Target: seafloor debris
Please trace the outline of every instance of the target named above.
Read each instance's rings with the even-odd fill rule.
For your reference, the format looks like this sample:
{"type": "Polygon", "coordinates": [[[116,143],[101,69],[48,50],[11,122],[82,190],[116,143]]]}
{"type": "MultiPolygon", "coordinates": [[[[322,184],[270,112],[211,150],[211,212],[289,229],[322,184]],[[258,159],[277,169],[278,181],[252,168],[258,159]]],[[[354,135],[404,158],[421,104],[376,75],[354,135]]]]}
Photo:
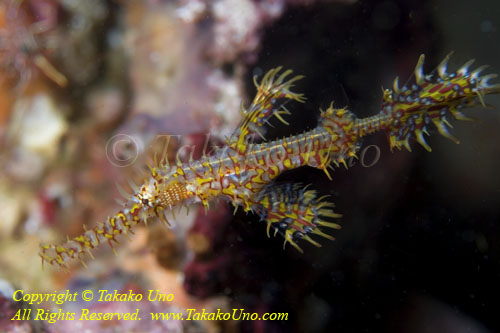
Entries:
{"type": "Polygon", "coordinates": [[[52,63],[49,59],[53,51],[46,39],[56,25],[57,15],[57,3],[53,1],[14,1],[10,0],[0,3],[0,63],[1,81],[7,80],[14,84],[21,90],[27,86],[36,72],[39,71],[62,88],[69,84],[67,79],[52,63]]]}
{"type": "Polygon", "coordinates": [[[31,308],[31,306],[22,302],[15,302],[12,300],[12,296],[15,290],[13,286],[6,280],[0,279],[0,326],[3,332],[29,333],[41,331],[45,324],[41,321],[35,322],[36,321],[18,320],[10,320],[20,311],[23,313],[31,308]]]}

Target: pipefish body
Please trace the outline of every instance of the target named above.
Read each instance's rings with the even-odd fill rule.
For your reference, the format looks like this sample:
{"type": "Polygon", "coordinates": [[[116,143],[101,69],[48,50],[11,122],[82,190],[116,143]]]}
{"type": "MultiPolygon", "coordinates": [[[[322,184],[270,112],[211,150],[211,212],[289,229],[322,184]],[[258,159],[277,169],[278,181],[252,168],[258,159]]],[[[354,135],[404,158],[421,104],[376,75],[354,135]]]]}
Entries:
{"type": "Polygon", "coordinates": [[[306,166],[322,169],[331,180],[328,169],[341,163],[346,165],[346,159],[356,157],[363,137],[381,131],[387,134],[391,148],[412,150],[410,144],[414,139],[427,150],[432,151],[424,138],[434,126],[440,134],[458,143],[457,139],[449,133],[450,119],[469,120],[462,110],[477,106],[485,107],[484,95],[500,93],[500,85],[488,83],[496,74],[480,76],[485,66],[470,70],[473,61],[467,62],[455,72],[447,73],[448,55],[429,75],[423,72],[424,55],[421,55],[414,71],[414,81],[400,88],[398,77],[394,80],[392,89],[385,89],[379,114],[365,118],[358,118],[346,108],[335,108],[333,104],[321,112],[317,127],[304,133],[268,142],[263,135],[263,128],[273,116],[287,124],[283,117],[290,113],[283,105],[287,101],[305,102],[305,96],[290,90],[301,75],[290,78],[291,70],[282,71],[281,66],[266,73],[260,82],[254,81],[257,91],[255,98],[248,108],[242,108],[242,121],[231,137],[226,141],[226,145],[211,155],[204,154],[199,160],[179,161],[171,166],[167,159],[156,160],[150,168],[151,175],[130,194],[123,192],[126,202],[121,210],[104,222],[61,245],[41,245],[40,254],[42,261],[58,267],[68,268],[70,260],[92,256],[91,250],[103,243],[113,246],[121,235],[127,236],[137,224],[144,223],[153,218],[158,218],[169,225],[166,213],[180,206],[186,206],[201,203],[207,210],[211,201],[218,198],[225,198],[235,206],[257,214],[266,222],[268,236],[272,228],[284,237],[284,245],[289,243],[302,253],[297,241],[303,239],[317,246],[322,246],[312,237],[319,236],[330,239],[335,238],[324,232],[325,228],[340,229],[340,224],[333,222],[342,215],[333,211],[333,205],[308,186],[290,182],[277,182],[276,178],[284,171],[306,166]],[[254,143],[256,137],[261,137],[262,143],[254,143]]]}

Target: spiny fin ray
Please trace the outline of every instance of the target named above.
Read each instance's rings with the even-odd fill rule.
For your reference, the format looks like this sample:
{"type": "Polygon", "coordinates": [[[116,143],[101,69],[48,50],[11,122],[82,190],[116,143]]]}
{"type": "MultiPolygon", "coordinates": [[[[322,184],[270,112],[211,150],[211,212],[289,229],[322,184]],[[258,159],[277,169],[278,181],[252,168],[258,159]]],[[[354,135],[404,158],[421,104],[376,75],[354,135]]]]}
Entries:
{"type": "Polygon", "coordinates": [[[423,65],[425,57],[421,55],[414,71],[415,79],[413,83],[409,83],[403,87],[399,87],[397,77],[392,88],[384,91],[382,110],[378,115],[364,119],[360,119],[357,124],[360,137],[383,128],[388,134],[391,149],[404,147],[411,152],[411,141],[415,140],[428,151],[432,149],[427,143],[423,134],[428,134],[430,129],[436,128],[441,135],[458,144],[458,139],[449,133],[448,128],[451,128],[451,119],[464,120],[474,120],[462,114],[462,109],[478,106],[487,107],[483,97],[488,94],[500,93],[500,85],[493,85],[488,82],[497,76],[492,74],[482,76],[479,74],[488,67],[482,66],[470,71],[473,60],[467,62],[455,72],[447,73],[448,62],[453,53],[449,53],[441,62],[434,71],[427,75],[423,72],[423,65]]]}
{"type": "Polygon", "coordinates": [[[323,201],[327,196],[318,198],[316,191],[308,189],[300,184],[284,183],[272,183],[259,192],[254,209],[260,216],[262,221],[266,222],[266,232],[269,238],[271,226],[278,233],[284,237],[284,246],[289,243],[300,252],[303,252],[297,243],[301,238],[320,248],[321,245],[310,236],[314,234],[332,240],[336,239],[335,238],[323,232],[319,227],[324,227],[338,230],[342,227],[336,223],[326,221],[325,219],[342,217],[334,212],[331,208],[333,204],[323,201]]]}
{"type": "Polygon", "coordinates": [[[257,89],[257,94],[248,109],[242,109],[243,118],[238,128],[227,142],[231,147],[235,148],[238,152],[243,153],[246,151],[249,142],[256,134],[264,140],[264,135],[258,130],[268,122],[270,118],[274,116],[283,123],[288,125],[287,121],[281,116],[290,113],[284,106],[287,100],[294,100],[298,102],[305,102],[305,97],[301,94],[293,92],[289,89],[293,88],[293,83],[303,78],[303,76],[299,75],[286,80],[288,76],[292,73],[292,70],[287,70],[280,74],[281,66],[268,71],[259,84],[256,77],[254,77],[254,83],[257,89]]]}

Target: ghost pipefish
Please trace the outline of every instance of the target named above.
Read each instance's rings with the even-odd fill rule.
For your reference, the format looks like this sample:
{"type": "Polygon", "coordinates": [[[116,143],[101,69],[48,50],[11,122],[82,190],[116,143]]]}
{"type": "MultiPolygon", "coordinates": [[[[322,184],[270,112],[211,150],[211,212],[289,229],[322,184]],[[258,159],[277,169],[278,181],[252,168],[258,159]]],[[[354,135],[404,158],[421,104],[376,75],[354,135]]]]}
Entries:
{"type": "Polygon", "coordinates": [[[315,190],[297,183],[276,182],[276,177],[286,170],[307,166],[322,169],[331,180],[328,168],[333,169],[332,165],[346,164],[346,158],[355,157],[363,137],[379,131],[387,134],[391,149],[404,147],[411,152],[410,142],[415,140],[427,150],[432,151],[425,139],[432,127],[436,127],[440,134],[458,143],[457,139],[448,132],[449,119],[466,120],[471,119],[462,113],[463,109],[478,106],[485,107],[484,95],[500,93],[500,85],[488,83],[496,74],[480,75],[486,66],[470,70],[473,60],[466,63],[455,72],[447,74],[448,55],[429,75],[423,72],[424,55],[421,55],[414,71],[414,81],[400,88],[397,77],[394,81],[392,89],[384,90],[380,113],[367,118],[358,118],[346,108],[335,108],[332,102],[326,110],[321,111],[317,127],[301,134],[267,142],[263,133],[263,126],[274,116],[287,125],[283,117],[291,112],[283,106],[286,101],[305,102],[305,96],[290,90],[302,76],[289,77],[292,70],[281,71],[281,67],[269,70],[259,82],[254,78],[257,93],[250,106],[241,110],[242,121],[231,137],[227,139],[226,145],[211,155],[204,154],[199,160],[179,161],[171,166],[167,159],[156,159],[150,167],[151,174],[130,194],[122,191],[127,201],[122,209],[104,222],[61,245],[40,245],[41,260],[58,267],[67,268],[71,260],[80,259],[85,266],[83,259],[87,255],[93,259],[91,250],[106,242],[112,247],[120,235],[127,236],[138,223],[145,223],[152,218],[157,218],[169,225],[166,213],[177,207],[200,203],[208,209],[210,201],[217,198],[225,198],[235,206],[258,214],[267,224],[268,237],[271,227],[284,237],[284,246],[288,243],[302,252],[297,242],[302,238],[316,246],[322,246],[312,238],[315,234],[333,240],[332,236],[323,232],[324,228],[340,229],[340,225],[331,221],[342,216],[333,211],[333,204],[318,196],[315,190]],[[261,143],[254,143],[257,137],[263,138],[261,143]]]}

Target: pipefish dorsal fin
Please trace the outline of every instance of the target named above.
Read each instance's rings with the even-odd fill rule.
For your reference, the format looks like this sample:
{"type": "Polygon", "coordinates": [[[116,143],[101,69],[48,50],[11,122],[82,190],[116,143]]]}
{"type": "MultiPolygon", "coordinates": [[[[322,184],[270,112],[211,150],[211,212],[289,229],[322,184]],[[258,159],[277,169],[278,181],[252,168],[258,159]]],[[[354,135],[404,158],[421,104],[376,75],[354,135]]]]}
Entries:
{"type": "Polygon", "coordinates": [[[286,102],[292,100],[300,102],[305,102],[305,97],[301,94],[295,93],[290,90],[295,82],[304,77],[300,75],[292,77],[287,80],[287,77],[293,72],[290,69],[280,73],[282,67],[278,67],[268,71],[264,76],[259,84],[256,77],[254,77],[254,83],[257,89],[257,92],[250,106],[246,110],[242,105],[241,110],[243,118],[234,134],[228,139],[227,144],[243,154],[247,150],[248,143],[255,135],[265,140],[262,125],[269,123],[269,119],[274,116],[284,123],[288,125],[283,116],[291,113],[285,106],[286,102]]]}

